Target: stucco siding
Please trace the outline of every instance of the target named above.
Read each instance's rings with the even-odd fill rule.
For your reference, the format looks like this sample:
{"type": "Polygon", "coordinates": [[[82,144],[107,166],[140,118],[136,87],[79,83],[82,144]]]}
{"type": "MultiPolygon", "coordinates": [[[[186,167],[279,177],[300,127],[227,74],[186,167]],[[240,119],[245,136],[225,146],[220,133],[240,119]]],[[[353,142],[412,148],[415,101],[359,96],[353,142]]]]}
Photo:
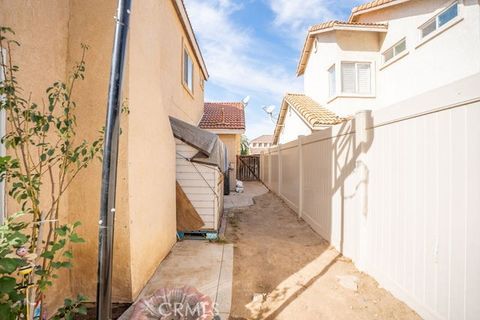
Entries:
{"type": "Polygon", "coordinates": [[[230,190],[235,190],[236,186],[236,166],[237,168],[236,158],[240,153],[240,144],[241,134],[218,134],[220,140],[224,143],[227,148],[228,160],[229,166],[233,169],[229,171],[229,184],[230,190]]]}
{"type": "MultiPolygon", "coordinates": [[[[45,90],[58,80],[66,77],[67,63],[69,7],[69,2],[60,0],[43,3],[32,1],[0,0],[0,25],[12,28],[15,32],[14,36],[7,35],[21,43],[21,47],[11,46],[13,63],[19,66],[20,70],[17,74],[17,79],[24,92],[24,98],[31,94],[32,101],[40,103],[45,96],[45,90]]],[[[70,278],[68,270],[64,270],[59,273],[62,281],[57,281],[58,289],[66,295],[72,295],[70,278]]],[[[15,200],[6,197],[7,208],[6,215],[11,214],[20,210],[15,200]]],[[[69,193],[63,196],[61,219],[65,219],[69,208],[69,193]]],[[[45,296],[48,304],[57,305],[63,302],[63,297],[53,294],[45,296]]],[[[41,195],[41,202],[50,203],[50,195],[46,193],[41,195]]],[[[50,181],[44,181],[44,188],[50,189],[50,181]]]]}
{"type": "MultiPolygon", "coordinates": [[[[378,71],[378,104],[383,105],[397,102],[455,81],[480,71],[480,60],[478,56],[480,49],[480,25],[479,4],[477,0],[470,0],[460,1],[459,10],[459,22],[439,34],[430,40],[423,43],[418,28],[436,14],[452,3],[451,1],[425,0],[419,1],[417,0],[383,10],[374,12],[360,16],[360,22],[388,22],[389,28],[381,47],[380,54],[406,36],[408,55],[388,66],[378,71]]],[[[378,68],[383,68],[381,63],[378,68]]]]}
{"type": "Polygon", "coordinates": [[[308,135],[312,133],[312,131],[300,117],[294,109],[289,106],[285,117],[284,126],[280,134],[279,143],[283,144],[295,140],[300,135],[308,135]]]}
{"type": "Polygon", "coordinates": [[[480,60],[478,56],[480,49],[480,9],[478,0],[460,0],[458,17],[437,30],[431,37],[421,38],[419,27],[454,2],[450,0],[416,0],[374,11],[359,16],[358,22],[379,23],[388,23],[388,31],[384,33],[357,31],[332,31],[317,35],[317,46],[313,46],[304,75],[304,87],[305,93],[324,106],[341,116],[352,115],[358,111],[367,109],[375,110],[456,81],[480,71],[480,60]],[[371,84],[372,90],[371,94],[362,96],[352,95],[339,95],[333,99],[329,95],[328,69],[336,62],[336,92],[341,93],[341,61],[371,62],[371,84]],[[406,39],[406,51],[386,64],[384,63],[382,53],[404,38],[406,39]]]}
{"type": "MultiPolygon", "coordinates": [[[[202,73],[172,1],[147,0],[133,3],[125,68],[123,98],[128,104],[131,114],[122,116],[118,172],[113,281],[113,302],[129,302],[134,299],[176,241],[175,174],[175,145],[168,119],[171,115],[193,124],[197,124],[203,112],[203,90],[201,84],[202,73]],[[194,63],[194,84],[193,95],[187,92],[181,83],[183,46],[189,50],[194,63]]],[[[98,130],[104,125],[114,28],[115,0],[97,1],[90,0],[50,1],[32,1],[0,0],[0,20],[3,25],[13,27],[22,46],[14,51],[17,63],[22,69],[18,79],[22,87],[32,92],[34,98],[42,97],[47,87],[57,80],[63,80],[74,64],[80,59],[81,43],[88,44],[86,78],[76,86],[74,95],[77,105],[78,138],[91,140],[99,135],[98,130]]],[[[101,164],[97,160],[75,180],[65,198],[63,212],[68,213],[67,221],[82,221],[79,233],[86,239],[86,243],[74,246],[74,268],[56,281],[56,289],[47,295],[53,310],[67,295],[82,293],[93,302],[96,294],[96,272],[101,164]]],[[[8,207],[8,213],[14,212],[14,207],[8,207]]]]}
{"type": "Polygon", "coordinates": [[[311,97],[321,105],[326,107],[340,116],[345,116],[353,114],[358,110],[371,109],[375,109],[377,105],[375,99],[376,91],[376,86],[375,69],[379,62],[379,36],[375,33],[343,31],[335,31],[317,35],[317,50],[311,53],[305,72],[304,79],[305,94],[311,97]],[[372,76],[372,92],[369,96],[365,97],[351,95],[342,93],[341,74],[341,61],[348,62],[367,62],[371,63],[372,76]],[[336,94],[330,97],[329,90],[329,77],[328,70],[335,63],[336,85],[336,94]]]}

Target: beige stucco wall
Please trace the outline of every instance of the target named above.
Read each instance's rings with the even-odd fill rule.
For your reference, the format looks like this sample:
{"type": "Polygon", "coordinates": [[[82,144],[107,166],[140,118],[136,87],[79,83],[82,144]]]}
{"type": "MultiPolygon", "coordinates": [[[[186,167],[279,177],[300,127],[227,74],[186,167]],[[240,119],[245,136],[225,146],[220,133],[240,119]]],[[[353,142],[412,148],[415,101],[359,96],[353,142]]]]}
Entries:
{"type": "MultiPolygon", "coordinates": [[[[10,27],[15,30],[16,36],[8,35],[21,43],[20,47],[12,46],[13,63],[19,65],[20,70],[17,74],[17,79],[23,89],[26,97],[31,93],[32,101],[40,102],[45,95],[45,91],[51,84],[57,80],[65,78],[68,29],[68,21],[69,3],[61,0],[47,2],[40,6],[38,2],[10,0],[0,0],[0,25],[10,27]]],[[[69,271],[62,271],[60,275],[62,280],[58,282],[58,290],[62,291],[65,296],[71,295],[69,271]]],[[[18,206],[15,201],[7,198],[7,215],[19,210],[18,206]]],[[[63,298],[53,294],[47,294],[46,298],[53,306],[63,302],[63,298]]],[[[61,218],[65,218],[65,212],[68,212],[68,194],[66,194],[62,203],[63,213],[61,218]]],[[[46,208],[50,202],[50,196],[44,192],[41,197],[41,201],[46,208]]],[[[44,181],[45,189],[50,189],[49,181],[44,181]]]]}
{"type": "Polygon", "coordinates": [[[163,93],[163,106],[168,114],[187,122],[197,125],[203,115],[204,90],[201,86],[200,81],[203,77],[198,62],[194,60],[193,85],[193,95],[188,92],[182,85],[182,64],[183,46],[185,46],[193,60],[194,58],[193,49],[189,43],[188,39],[182,28],[180,21],[177,17],[174,7],[170,1],[155,1],[150,0],[137,3],[134,2],[134,6],[148,7],[150,10],[144,10],[136,9],[135,13],[132,17],[132,23],[135,23],[136,18],[148,19],[149,23],[145,23],[139,20],[137,27],[144,26],[143,31],[147,34],[142,34],[142,49],[147,51],[154,47],[155,51],[152,50],[150,59],[148,64],[150,68],[155,67],[152,71],[158,74],[157,79],[160,83],[154,83],[155,87],[163,93]]]}
{"type": "MultiPolygon", "coordinates": [[[[175,146],[167,116],[172,115],[196,125],[203,112],[203,89],[200,84],[202,73],[171,1],[145,1],[133,3],[123,95],[128,101],[131,115],[122,117],[117,190],[117,214],[116,219],[113,288],[114,302],[132,301],[176,241],[175,198],[175,146]],[[185,44],[194,60],[194,91],[192,96],[181,84],[182,51],[185,44]]],[[[66,73],[80,57],[80,43],[88,44],[86,80],[78,84],[76,91],[78,130],[79,137],[89,139],[96,137],[105,120],[106,103],[116,4],[115,0],[98,1],[88,0],[52,1],[42,2],[32,1],[0,0],[0,22],[15,29],[22,46],[16,53],[18,64],[26,71],[21,74],[20,80],[23,88],[29,88],[39,97],[49,85],[56,80],[65,78],[66,73]]],[[[58,280],[56,289],[50,292],[53,306],[67,295],[79,293],[87,295],[90,301],[95,299],[98,237],[98,224],[101,166],[100,162],[96,162],[79,176],[67,195],[65,210],[69,221],[82,220],[80,232],[87,242],[74,247],[74,268],[58,280]]]]}
{"type": "Polygon", "coordinates": [[[230,167],[234,169],[230,171],[230,190],[234,190],[236,186],[236,156],[240,154],[240,146],[241,134],[217,134],[221,140],[227,146],[228,160],[230,167]]]}
{"type": "MultiPolygon", "coordinates": [[[[98,129],[104,125],[106,110],[106,94],[109,80],[110,56],[112,48],[113,20],[110,13],[116,10],[116,1],[112,0],[98,2],[89,0],[85,1],[76,0],[70,2],[70,14],[68,48],[68,62],[69,66],[79,59],[81,42],[90,46],[87,55],[87,68],[86,79],[78,85],[77,103],[79,107],[77,111],[77,116],[79,131],[85,139],[93,140],[98,134],[98,129]]],[[[72,271],[72,276],[75,280],[72,284],[72,292],[82,292],[91,300],[95,299],[96,290],[98,234],[98,217],[99,213],[101,165],[100,161],[95,161],[91,167],[80,175],[71,188],[69,202],[71,221],[80,220],[83,224],[81,232],[87,241],[80,246],[74,246],[75,266],[72,271]]],[[[113,290],[113,301],[131,301],[131,268],[128,262],[130,258],[129,233],[129,220],[127,165],[128,122],[123,118],[122,127],[123,133],[121,138],[117,187],[118,194],[117,201],[117,210],[115,230],[113,290]]]]}
{"type": "Polygon", "coordinates": [[[376,89],[376,67],[379,62],[379,56],[378,51],[380,47],[380,38],[377,33],[365,32],[334,31],[330,32],[322,33],[317,36],[317,51],[313,50],[310,55],[304,75],[304,89],[306,94],[311,97],[323,106],[341,116],[353,115],[356,111],[364,109],[375,109],[377,104],[375,99],[376,89]],[[357,62],[371,62],[372,94],[368,95],[343,94],[341,91],[341,65],[342,61],[346,62],[350,61],[357,62]],[[334,63],[336,67],[336,95],[331,98],[329,94],[329,77],[328,70],[334,63]]]}

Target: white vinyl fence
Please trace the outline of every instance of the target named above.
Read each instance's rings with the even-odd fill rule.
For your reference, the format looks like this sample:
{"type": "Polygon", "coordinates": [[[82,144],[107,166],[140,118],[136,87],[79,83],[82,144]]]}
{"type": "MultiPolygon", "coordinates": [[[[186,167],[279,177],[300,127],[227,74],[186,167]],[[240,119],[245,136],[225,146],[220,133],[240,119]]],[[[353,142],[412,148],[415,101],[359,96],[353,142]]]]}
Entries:
{"type": "Polygon", "coordinates": [[[350,121],[271,149],[261,156],[261,176],[264,183],[345,256],[351,258],[359,269],[371,275],[384,287],[426,319],[480,319],[480,76],[476,75],[436,91],[428,93],[394,106],[373,112],[360,112],[350,121]]]}

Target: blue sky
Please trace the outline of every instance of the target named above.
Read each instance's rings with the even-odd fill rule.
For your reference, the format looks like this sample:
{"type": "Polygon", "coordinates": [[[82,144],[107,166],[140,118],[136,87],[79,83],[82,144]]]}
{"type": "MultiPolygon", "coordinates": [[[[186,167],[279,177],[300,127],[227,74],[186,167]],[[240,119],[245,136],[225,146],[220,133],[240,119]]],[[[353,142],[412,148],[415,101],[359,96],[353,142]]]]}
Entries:
{"type": "Polygon", "coordinates": [[[206,86],[205,101],[239,101],[248,95],[251,99],[246,109],[246,135],[250,140],[262,134],[273,134],[274,124],[261,108],[265,105],[275,105],[277,113],[285,92],[303,92],[303,78],[296,78],[296,68],[308,27],[314,24],[334,19],[339,20],[347,20],[352,7],[366,1],[360,0],[192,0],[184,0],[188,12],[202,51],[210,76],[206,86]]]}

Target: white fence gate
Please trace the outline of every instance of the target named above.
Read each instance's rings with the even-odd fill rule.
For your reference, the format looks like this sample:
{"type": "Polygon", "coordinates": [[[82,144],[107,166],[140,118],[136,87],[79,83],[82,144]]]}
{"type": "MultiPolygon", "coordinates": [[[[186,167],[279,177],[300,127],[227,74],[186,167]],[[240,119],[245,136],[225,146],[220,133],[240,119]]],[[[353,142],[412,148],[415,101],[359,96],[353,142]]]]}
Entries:
{"type": "Polygon", "coordinates": [[[476,75],[436,91],[425,94],[391,107],[373,112],[360,112],[350,121],[271,149],[261,156],[261,179],[321,235],[346,256],[352,259],[359,269],[371,274],[384,287],[427,319],[479,319],[480,313],[480,75],[476,75]]]}

